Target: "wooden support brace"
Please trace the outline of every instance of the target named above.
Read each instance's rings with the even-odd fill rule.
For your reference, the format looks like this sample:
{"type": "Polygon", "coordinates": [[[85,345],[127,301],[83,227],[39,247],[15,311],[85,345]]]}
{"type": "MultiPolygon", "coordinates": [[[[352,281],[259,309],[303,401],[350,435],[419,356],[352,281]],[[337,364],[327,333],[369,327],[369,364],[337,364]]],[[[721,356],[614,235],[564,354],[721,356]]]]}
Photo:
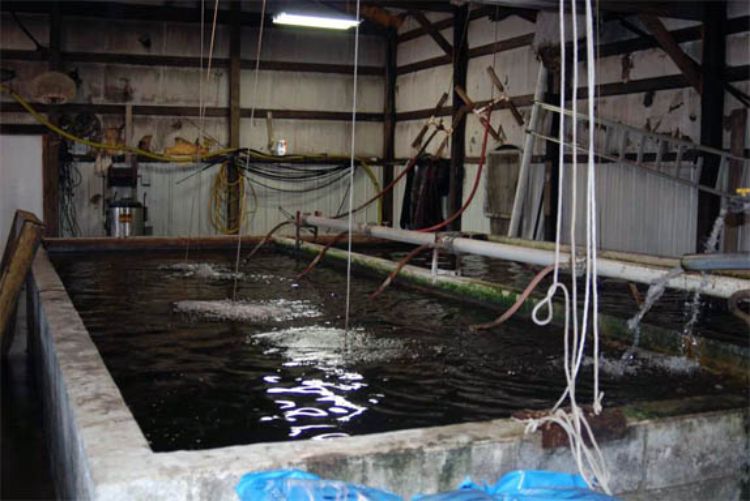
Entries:
{"type": "Polygon", "coordinates": [[[639,18],[652,34],[661,47],[666,52],[681,71],[691,86],[695,88],[699,94],[703,94],[703,81],[700,68],[693,59],[684,52],[668,30],[657,16],[643,13],[639,15],[639,18]]]}
{"type": "Polygon", "coordinates": [[[35,255],[43,234],[44,226],[34,215],[24,211],[16,211],[0,270],[0,336],[2,336],[2,357],[6,357],[12,342],[13,331],[8,327],[13,323],[18,296],[29,272],[35,255]]]}
{"type": "MultiPolygon", "coordinates": [[[[478,117],[483,126],[487,128],[491,136],[497,141],[503,141],[500,129],[496,130],[494,129],[489,121],[481,112],[477,112],[478,117]]],[[[455,86],[455,91],[464,102],[468,111],[476,111],[476,105],[466,93],[462,86],[455,86]]]]}
{"type": "Polygon", "coordinates": [[[422,12],[416,11],[411,11],[410,14],[422,27],[430,36],[443,50],[448,56],[453,56],[453,47],[440,32],[426,17],[422,12]]]}
{"type": "MultiPolygon", "coordinates": [[[[428,121],[422,128],[413,142],[412,141],[411,147],[416,149],[420,146],[432,122],[428,121]]],[[[442,108],[449,97],[448,93],[443,93],[438,102],[436,106],[432,116],[437,116],[442,108]]]]}
{"type": "MultiPolygon", "coordinates": [[[[441,157],[444,151],[447,146],[452,134],[446,134],[439,146],[436,153],[437,158],[441,157]]],[[[462,107],[454,114],[452,119],[452,123],[457,123],[463,119],[467,112],[467,107],[462,107]]]]}
{"type": "Polygon", "coordinates": [[[504,86],[494,71],[492,67],[487,67],[487,72],[496,88],[497,88],[500,94],[502,100],[507,101],[511,112],[519,126],[524,126],[524,121],[523,116],[507,94],[504,86]]]}

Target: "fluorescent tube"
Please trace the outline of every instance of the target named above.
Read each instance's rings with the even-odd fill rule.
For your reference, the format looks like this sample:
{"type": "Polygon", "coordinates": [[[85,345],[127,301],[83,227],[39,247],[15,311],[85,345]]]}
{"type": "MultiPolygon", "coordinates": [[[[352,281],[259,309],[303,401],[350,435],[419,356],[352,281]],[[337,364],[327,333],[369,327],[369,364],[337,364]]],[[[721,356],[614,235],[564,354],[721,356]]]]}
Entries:
{"type": "Polygon", "coordinates": [[[352,19],[329,17],[294,14],[289,14],[285,12],[281,12],[273,17],[274,24],[310,27],[327,29],[344,30],[351,28],[359,24],[359,21],[352,19]]]}

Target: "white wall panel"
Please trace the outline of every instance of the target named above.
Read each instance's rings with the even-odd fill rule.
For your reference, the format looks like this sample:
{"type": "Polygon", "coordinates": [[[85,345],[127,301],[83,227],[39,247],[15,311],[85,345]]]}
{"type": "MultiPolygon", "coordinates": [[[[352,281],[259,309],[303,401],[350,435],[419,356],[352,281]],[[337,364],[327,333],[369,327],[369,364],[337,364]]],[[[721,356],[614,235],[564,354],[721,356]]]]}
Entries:
{"type": "MultiPolygon", "coordinates": [[[[278,120],[274,119],[274,134],[277,139],[286,139],[288,143],[288,150],[290,154],[321,154],[350,156],[351,143],[351,123],[340,121],[294,120],[278,120]]],[[[367,157],[379,157],[382,153],[382,124],[377,122],[357,122],[356,127],[355,150],[356,155],[367,157]]],[[[258,117],[251,126],[249,118],[241,120],[241,127],[240,142],[243,147],[249,147],[266,151],[267,137],[265,117],[258,117]]]]}
{"type": "MultiPolygon", "coordinates": [[[[268,29],[264,34],[262,45],[261,60],[266,60],[308,63],[353,64],[354,50],[354,38],[351,33],[339,33],[323,30],[301,29],[268,29]]],[[[380,66],[384,64],[385,50],[381,40],[376,37],[362,35],[360,39],[359,50],[359,64],[380,66]]],[[[258,28],[242,28],[242,57],[246,59],[255,59],[257,51],[258,28]]]]}
{"type": "MultiPolygon", "coordinates": [[[[511,16],[496,23],[492,21],[487,17],[475,20],[471,22],[468,33],[469,47],[475,47],[490,44],[496,41],[501,41],[535,32],[535,24],[517,16],[511,16]]],[[[499,7],[502,13],[503,6],[499,7]]]]}
{"type": "MultiPolygon", "coordinates": [[[[441,56],[446,56],[443,50],[431,36],[427,35],[405,41],[399,44],[397,55],[397,62],[398,66],[402,66],[441,56]]],[[[444,38],[452,45],[453,43],[453,28],[447,28],[440,31],[444,38]]]]}
{"type": "Polygon", "coordinates": [[[449,97],[444,106],[450,106],[452,102],[452,69],[450,65],[444,65],[398,76],[396,83],[396,112],[402,112],[434,108],[437,104],[442,94],[447,92],[449,97]]]}
{"type": "Polygon", "coordinates": [[[4,250],[10,228],[16,210],[20,209],[32,212],[41,220],[43,219],[42,152],[42,136],[36,135],[0,135],[0,252],[4,250]]]}
{"type": "MultiPolygon", "coordinates": [[[[352,107],[353,76],[336,74],[266,71],[260,71],[258,76],[257,107],[279,109],[343,111],[351,113],[352,107]]],[[[384,108],[384,88],[382,76],[358,75],[358,111],[364,112],[382,113],[384,108]]],[[[254,70],[243,70],[242,74],[241,105],[244,109],[253,106],[253,95],[255,83],[254,70]]]]}

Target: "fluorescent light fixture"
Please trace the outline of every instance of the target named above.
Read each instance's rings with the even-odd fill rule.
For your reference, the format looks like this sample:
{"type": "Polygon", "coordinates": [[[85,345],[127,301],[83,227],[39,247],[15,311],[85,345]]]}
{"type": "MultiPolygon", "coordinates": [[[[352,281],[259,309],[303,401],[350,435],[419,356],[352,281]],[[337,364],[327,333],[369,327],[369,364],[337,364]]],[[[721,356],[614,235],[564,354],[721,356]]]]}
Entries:
{"type": "Polygon", "coordinates": [[[273,17],[274,24],[310,27],[327,29],[344,30],[354,27],[361,22],[357,20],[342,18],[293,14],[289,14],[285,12],[281,12],[273,17]]]}

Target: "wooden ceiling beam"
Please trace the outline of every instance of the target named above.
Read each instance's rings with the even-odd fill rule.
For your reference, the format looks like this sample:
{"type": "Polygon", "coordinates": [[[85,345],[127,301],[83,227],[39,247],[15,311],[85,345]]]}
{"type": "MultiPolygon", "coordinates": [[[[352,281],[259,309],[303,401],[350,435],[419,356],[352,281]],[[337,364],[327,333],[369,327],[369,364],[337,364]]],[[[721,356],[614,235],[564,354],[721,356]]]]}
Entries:
{"type": "Polygon", "coordinates": [[[696,89],[700,95],[703,93],[703,80],[699,65],[689,56],[685,53],[662,22],[657,16],[650,14],[640,14],[639,18],[641,21],[651,33],[660,46],[669,56],[686,78],[690,85],[696,89]]]}
{"type": "MultiPolygon", "coordinates": [[[[96,2],[93,9],[91,1],[70,0],[59,2],[60,13],[64,17],[81,17],[107,19],[169,22],[200,23],[201,15],[200,8],[180,7],[158,5],[126,4],[109,1],[96,2]]],[[[48,1],[2,0],[0,4],[0,11],[33,14],[49,15],[57,1],[48,1]]],[[[242,11],[239,15],[240,23],[243,27],[256,27],[260,25],[261,17],[259,12],[242,11]]],[[[385,33],[382,28],[372,23],[364,23],[360,28],[360,34],[381,36],[385,33]]],[[[220,9],[217,16],[217,23],[222,25],[229,24],[232,20],[231,12],[227,9],[220,9]]],[[[206,2],[207,7],[204,13],[204,18],[210,20],[213,16],[213,3],[206,2]]],[[[272,15],[266,15],[264,22],[266,27],[273,26],[272,15]]],[[[354,30],[339,32],[345,36],[354,36],[354,30]]]]}
{"type": "Polygon", "coordinates": [[[443,50],[448,56],[453,56],[453,47],[434,25],[430,22],[422,12],[416,11],[410,11],[409,15],[413,17],[430,36],[443,50]]]}

